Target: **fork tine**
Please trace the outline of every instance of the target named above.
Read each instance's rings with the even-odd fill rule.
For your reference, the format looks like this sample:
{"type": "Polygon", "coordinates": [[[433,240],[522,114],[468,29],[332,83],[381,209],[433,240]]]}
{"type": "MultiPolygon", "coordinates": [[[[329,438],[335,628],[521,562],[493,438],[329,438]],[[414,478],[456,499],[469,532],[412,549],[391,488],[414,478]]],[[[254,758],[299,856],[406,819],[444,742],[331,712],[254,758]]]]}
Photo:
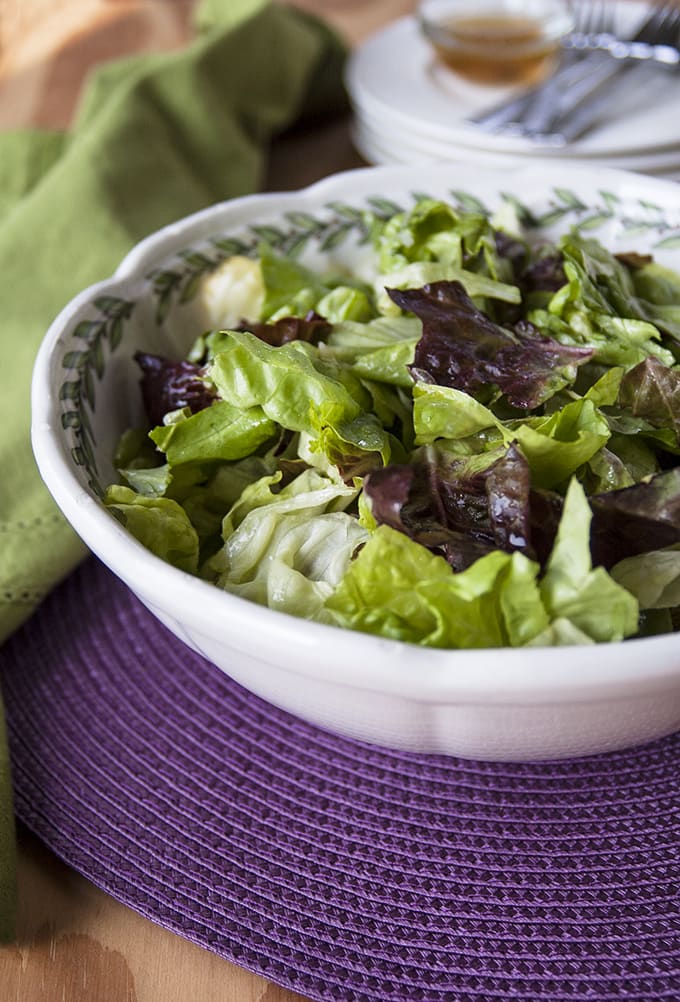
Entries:
{"type": "Polygon", "coordinates": [[[657,6],[636,34],[635,39],[641,42],[653,44],[667,44],[674,40],[680,25],[680,9],[674,1],[657,6]]]}
{"type": "Polygon", "coordinates": [[[589,0],[585,2],[581,2],[573,5],[576,29],[585,35],[603,33],[610,25],[612,4],[606,0],[589,0]]]}

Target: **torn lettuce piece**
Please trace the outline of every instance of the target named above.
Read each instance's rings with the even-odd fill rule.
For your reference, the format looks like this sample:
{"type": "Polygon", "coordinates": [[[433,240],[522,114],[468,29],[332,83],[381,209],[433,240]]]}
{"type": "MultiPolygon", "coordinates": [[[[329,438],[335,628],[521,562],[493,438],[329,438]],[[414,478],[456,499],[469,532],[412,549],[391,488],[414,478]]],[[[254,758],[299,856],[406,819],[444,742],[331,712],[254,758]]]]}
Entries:
{"type": "Polygon", "coordinates": [[[588,494],[596,494],[628,487],[635,483],[634,477],[622,459],[606,446],[602,446],[596,453],[587,460],[583,468],[579,470],[578,477],[588,494]]]}
{"type": "Polygon", "coordinates": [[[632,280],[637,297],[644,302],[647,315],[651,317],[656,325],[676,340],[680,340],[680,275],[652,260],[646,263],[641,268],[632,268],[632,280]]]}
{"type": "Polygon", "coordinates": [[[642,610],[674,609],[680,607],[680,543],[660,550],[651,551],[627,558],[614,565],[610,572],[613,579],[624,588],[636,597],[642,610]]]}
{"type": "Polygon", "coordinates": [[[592,496],[589,501],[593,512],[593,522],[591,534],[591,550],[594,563],[610,568],[624,558],[637,555],[647,551],[662,549],[680,543],[680,467],[658,473],[648,479],[623,489],[592,496]]]}
{"type": "Polygon", "coordinates": [[[393,347],[402,343],[415,343],[421,335],[422,329],[421,323],[416,317],[399,315],[392,317],[377,317],[365,323],[347,320],[334,323],[326,341],[335,358],[342,362],[352,364],[365,355],[380,349],[393,347]]]}
{"type": "Polygon", "coordinates": [[[446,561],[394,529],[382,524],[377,528],[350,566],[344,578],[325,604],[337,624],[348,628],[425,646],[447,648],[478,648],[522,645],[546,627],[548,621],[536,587],[538,567],[521,554],[490,553],[462,572],[454,574],[446,561]]]}
{"type": "Polygon", "coordinates": [[[241,408],[219,399],[208,408],[170,424],[157,427],[151,430],[149,437],[164,454],[171,469],[182,464],[241,459],[255,451],[276,434],[276,423],[257,405],[241,408]]]}
{"type": "Polygon", "coordinates": [[[333,407],[340,417],[353,418],[361,411],[361,406],[342,382],[329,376],[316,367],[313,352],[309,346],[294,342],[277,347],[267,345],[248,332],[229,332],[221,350],[214,358],[208,370],[221,398],[244,410],[259,406],[271,420],[285,428],[296,431],[312,431],[313,414],[324,406],[333,407]]]}
{"type": "Polygon", "coordinates": [[[559,486],[594,456],[609,439],[610,431],[607,420],[588,398],[579,398],[548,415],[503,421],[499,420],[490,409],[464,391],[419,382],[414,388],[414,424],[417,445],[428,444],[438,439],[446,440],[446,447],[455,453],[457,440],[466,440],[472,452],[485,452],[516,441],[529,464],[534,486],[551,489],[559,486]]]}
{"type": "Polygon", "coordinates": [[[228,258],[203,277],[198,289],[197,302],[200,307],[203,324],[206,330],[216,330],[237,326],[243,319],[256,320],[261,316],[265,292],[260,262],[242,255],[235,255],[228,258]]]}
{"type": "Polygon", "coordinates": [[[406,290],[420,288],[442,282],[458,282],[470,298],[486,306],[486,300],[497,300],[501,302],[518,305],[521,301],[521,291],[517,286],[500,282],[485,275],[437,262],[416,262],[405,266],[399,270],[379,275],[374,284],[377,307],[381,314],[388,316],[398,316],[400,311],[407,308],[399,305],[389,290],[406,290]]]}
{"type": "Polygon", "coordinates": [[[138,541],[154,554],[177,568],[192,574],[197,574],[199,554],[199,540],[196,532],[183,508],[173,499],[146,497],[135,493],[132,489],[114,484],[105,491],[104,504],[138,541]]]}
{"type": "Polygon", "coordinates": [[[413,363],[417,339],[413,339],[373,350],[362,355],[352,366],[353,373],[363,378],[403,388],[409,388],[414,383],[410,373],[410,369],[413,363]]]}
{"type": "Polygon", "coordinates": [[[323,454],[331,465],[336,467],[342,479],[349,481],[387,463],[391,456],[394,448],[401,450],[399,441],[390,438],[375,415],[363,412],[348,420],[337,419],[332,407],[322,407],[311,417],[314,436],[309,443],[310,452],[323,454]]]}
{"type": "Polygon", "coordinates": [[[271,322],[287,316],[300,317],[313,310],[331,322],[343,319],[368,319],[376,314],[371,287],[351,275],[321,275],[292,257],[276,254],[268,245],[264,244],[259,249],[259,257],[264,293],[259,316],[245,318],[249,320],[258,319],[271,322]]]}
{"type": "Polygon", "coordinates": [[[225,518],[223,526],[224,545],[204,566],[203,575],[225,590],[271,608],[318,621],[329,621],[323,604],[343,576],[355,551],[368,537],[367,530],[343,510],[356,499],[358,489],[330,480],[313,470],[307,470],[284,487],[279,474],[264,478],[246,488],[225,518]]]}
{"type": "Polygon", "coordinates": [[[353,372],[362,377],[403,387],[410,387],[413,381],[408,368],[412,364],[416,344],[421,335],[422,326],[418,318],[398,315],[393,317],[378,317],[366,323],[347,321],[334,324],[323,350],[330,351],[335,359],[351,367],[353,372]]]}
{"type": "Polygon", "coordinates": [[[246,317],[246,319],[274,320],[282,316],[303,316],[314,309],[319,300],[331,291],[331,286],[316,272],[306,267],[293,258],[275,254],[268,245],[264,244],[259,247],[258,253],[263,285],[263,297],[259,317],[246,317]]]}
{"type": "Polygon", "coordinates": [[[463,212],[440,200],[421,198],[410,211],[397,213],[384,223],[374,220],[372,238],[377,254],[379,270],[383,273],[394,272],[414,262],[436,262],[485,274],[496,280],[507,281],[511,279],[511,270],[507,261],[498,253],[494,228],[483,213],[463,212]]]}
{"type": "Polygon", "coordinates": [[[210,472],[200,480],[178,487],[174,481],[170,486],[171,494],[182,505],[198,534],[202,549],[215,550],[221,542],[221,530],[224,516],[241,495],[246,487],[265,476],[272,474],[276,468],[275,460],[270,452],[263,456],[254,455],[235,462],[226,462],[210,467],[210,472]]]}
{"type": "Polygon", "coordinates": [[[496,429],[499,441],[509,443],[513,436],[510,430],[506,430],[503,422],[496,417],[490,408],[481,403],[473,396],[462,390],[447,386],[424,382],[417,382],[413,388],[413,418],[417,445],[428,445],[439,439],[458,439],[467,438],[488,429],[496,429]]]}
{"type": "Polygon", "coordinates": [[[416,347],[412,374],[417,379],[463,390],[475,396],[483,395],[483,403],[501,392],[513,407],[529,410],[537,407],[575,379],[577,367],[591,358],[591,350],[566,347],[527,324],[518,323],[512,331],[498,325],[476,307],[459,282],[441,282],[418,289],[389,290],[391,298],[401,307],[419,317],[423,325],[423,333],[416,347]]]}
{"type": "Polygon", "coordinates": [[[618,583],[601,567],[593,568],[589,540],[589,535],[592,513],[583,488],[574,478],[568,488],[555,541],[540,588],[541,596],[551,620],[568,620],[582,633],[598,642],[619,641],[636,633],[638,626],[639,606],[636,598],[618,583]]]}
{"type": "Polygon", "coordinates": [[[549,647],[593,644],[597,641],[576,627],[569,619],[557,618],[550,623],[545,629],[530,640],[526,646],[531,647],[549,647]]]}
{"type": "Polygon", "coordinates": [[[214,359],[208,371],[221,397],[244,409],[260,408],[270,420],[286,429],[311,435],[322,449],[331,442],[334,450],[338,442],[345,442],[351,452],[377,453],[383,462],[389,461],[390,449],[389,439],[376,417],[362,409],[362,402],[371,398],[355,377],[345,372],[343,381],[328,372],[333,368],[319,358],[311,347],[294,342],[276,348],[268,346],[247,332],[230,332],[224,348],[214,359]],[[345,382],[352,386],[352,393],[345,382]],[[357,400],[359,394],[365,399],[357,400]]]}
{"type": "Polygon", "coordinates": [[[549,489],[556,488],[565,483],[582,465],[590,460],[609,440],[610,430],[606,419],[588,398],[582,398],[573,401],[562,408],[545,417],[507,422],[529,463],[534,486],[549,489]]]}
{"type": "MultiPolygon", "coordinates": [[[[654,305],[637,296],[631,270],[596,240],[585,238],[574,231],[560,239],[560,245],[567,282],[552,298],[548,306],[549,313],[562,319],[566,326],[561,333],[551,331],[560,341],[580,344],[592,347],[598,360],[610,365],[635,365],[649,355],[655,355],[668,365],[674,364],[674,356],[662,344],[662,332],[654,321],[658,319],[654,305]]],[[[542,327],[541,319],[530,313],[530,319],[542,327]]],[[[550,323],[545,316],[542,321],[550,323]]]]}
{"type": "Polygon", "coordinates": [[[375,315],[375,309],[368,294],[363,290],[348,286],[338,285],[319,299],[315,308],[316,312],[331,324],[335,324],[345,321],[361,323],[368,323],[375,315]]]}
{"type": "Polygon", "coordinates": [[[214,390],[206,378],[201,366],[186,360],[176,361],[160,356],[139,351],[133,355],[142,372],[140,383],[146,415],[151,425],[158,425],[162,423],[166,414],[186,408],[191,413],[195,413],[211,405],[214,399],[214,390]]]}
{"type": "Polygon", "coordinates": [[[363,494],[374,521],[399,531],[444,558],[457,571],[465,569],[481,556],[493,550],[520,551],[532,557],[529,469],[525,459],[517,449],[512,446],[506,450],[469,460],[453,460],[432,448],[424,450],[408,464],[393,464],[369,474],[363,481],[363,494]]]}
{"type": "Polygon", "coordinates": [[[633,416],[643,418],[656,428],[670,429],[674,433],[676,441],[680,441],[680,370],[663,365],[657,358],[649,357],[627,372],[622,378],[619,391],[618,401],[621,406],[630,409],[633,416]]]}

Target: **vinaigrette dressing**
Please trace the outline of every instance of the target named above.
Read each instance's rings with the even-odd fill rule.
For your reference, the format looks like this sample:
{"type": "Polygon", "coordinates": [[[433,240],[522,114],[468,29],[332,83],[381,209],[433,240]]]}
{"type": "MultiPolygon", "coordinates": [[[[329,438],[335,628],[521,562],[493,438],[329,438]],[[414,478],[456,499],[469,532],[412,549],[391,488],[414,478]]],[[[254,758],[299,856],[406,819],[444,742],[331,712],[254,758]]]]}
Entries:
{"type": "Polygon", "coordinates": [[[530,84],[540,79],[551,65],[557,49],[557,42],[546,35],[541,21],[533,17],[499,13],[501,14],[453,16],[429,26],[427,33],[440,59],[457,73],[477,83],[497,85],[530,84]]]}

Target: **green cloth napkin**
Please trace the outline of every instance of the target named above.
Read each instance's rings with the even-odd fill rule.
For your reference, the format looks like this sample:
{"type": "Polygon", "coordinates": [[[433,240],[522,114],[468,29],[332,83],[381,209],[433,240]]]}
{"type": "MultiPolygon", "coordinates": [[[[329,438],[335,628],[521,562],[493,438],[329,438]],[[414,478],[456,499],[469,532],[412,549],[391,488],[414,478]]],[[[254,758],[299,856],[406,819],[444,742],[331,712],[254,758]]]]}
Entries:
{"type": "MultiPolygon", "coordinates": [[[[52,587],[84,557],[85,549],[62,517],[41,482],[30,451],[29,381],[36,351],[49,323],[72,296],[89,284],[110,275],[126,252],[141,238],[161,226],[215,202],[258,190],[262,184],[270,139],[299,121],[337,114],[347,106],[342,83],[344,45],[326,25],[298,10],[262,0],[204,0],[197,10],[195,39],[182,51],[122,59],[100,67],[87,82],[72,131],[66,135],[32,130],[0,134],[0,292],[3,363],[0,367],[1,422],[0,427],[0,643],[26,619],[52,587]]],[[[3,719],[0,711],[0,938],[12,938],[16,892],[14,836],[9,766],[3,719]]]]}

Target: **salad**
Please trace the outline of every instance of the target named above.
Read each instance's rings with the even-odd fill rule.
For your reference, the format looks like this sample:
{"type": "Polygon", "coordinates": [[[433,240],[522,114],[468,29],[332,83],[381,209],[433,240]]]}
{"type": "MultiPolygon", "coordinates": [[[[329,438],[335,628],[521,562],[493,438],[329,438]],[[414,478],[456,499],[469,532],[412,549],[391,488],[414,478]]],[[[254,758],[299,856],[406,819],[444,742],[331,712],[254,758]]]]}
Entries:
{"type": "Polygon", "coordinates": [[[147,425],[125,431],[114,458],[119,480],[105,491],[105,504],[149,550],[175,566],[238,596],[297,616],[420,645],[444,648],[477,648],[597,643],[675,631],[680,615],[680,276],[638,253],[613,255],[595,239],[573,230],[554,242],[539,237],[506,207],[502,219],[423,197],[411,209],[383,218],[366,213],[371,268],[354,274],[321,274],[263,244],[255,257],[231,256],[204,278],[198,295],[212,319],[184,360],[137,352],[147,425]]]}

